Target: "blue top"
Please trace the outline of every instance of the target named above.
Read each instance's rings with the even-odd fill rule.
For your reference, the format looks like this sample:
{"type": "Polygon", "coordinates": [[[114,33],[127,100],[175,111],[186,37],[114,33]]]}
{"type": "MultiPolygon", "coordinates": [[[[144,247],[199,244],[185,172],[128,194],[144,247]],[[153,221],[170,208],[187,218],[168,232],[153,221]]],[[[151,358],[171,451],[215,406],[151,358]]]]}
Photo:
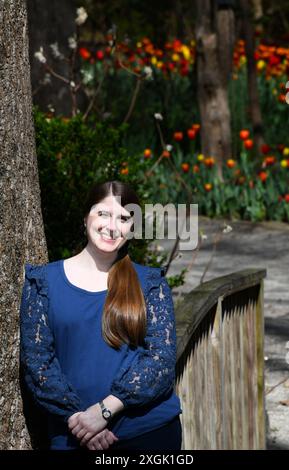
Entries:
{"type": "Polygon", "coordinates": [[[144,347],[134,348],[124,343],[118,351],[104,341],[101,331],[101,318],[107,291],[91,292],[73,285],[68,279],[64,270],[64,259],[42,265],[25,264],[25,280],[22,293],[20,312],[20,360],[24,367],[24,379],[36,402],[48,412],[51,449],[70,449],[79,447],[79,442],[68,430],[67,419],[76,412],[84,410],[111,394],[119,398],[126,407],[108,423],[108,427],[120,439],[128,439],[157,428],[165,424],[182,412],[179,399],[174,391],[176,352],[176,336],[174,310],[171,291],[164,276],[162,268],[154,268],[133,263],[143,291],[147,307],[147,330],[144,347]]]}

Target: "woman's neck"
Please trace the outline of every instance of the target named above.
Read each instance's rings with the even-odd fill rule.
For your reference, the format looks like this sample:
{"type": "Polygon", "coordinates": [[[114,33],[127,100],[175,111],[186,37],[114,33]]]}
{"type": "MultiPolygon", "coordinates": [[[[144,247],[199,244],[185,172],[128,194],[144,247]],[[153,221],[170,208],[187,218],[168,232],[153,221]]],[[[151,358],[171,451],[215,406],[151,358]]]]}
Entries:
{"type": "Polygon", "coordinates": [[[109,253],[104,253],[98,250],[93,247],[88,243],[86,246],[77,256],[85,268],[93,270],[94,272],[96,268],[99,272],[108,272],[112,265],[115,261],[117,257],[117,252],[109,253]]]}

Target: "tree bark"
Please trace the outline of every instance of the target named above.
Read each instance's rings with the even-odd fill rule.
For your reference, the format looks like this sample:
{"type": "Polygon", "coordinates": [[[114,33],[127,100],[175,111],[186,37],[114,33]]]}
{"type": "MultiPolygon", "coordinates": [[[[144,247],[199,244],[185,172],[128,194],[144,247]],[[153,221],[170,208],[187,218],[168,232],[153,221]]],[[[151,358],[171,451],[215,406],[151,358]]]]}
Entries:
{"type": "Polygon", "coordinates": [[[21,0],[0,0],[0,160],[1,164],[0,183],[1,202],[0,207],[0,220],[1,224],[0,237],[0,269],[1,273],[0,336],[1,359],[0,366],[1,390],[1,426],[0,449],[24,449],[30,447],[30,439],[25,424],[22,407],[19,378],[19,309],[24,278],[24,263],[40,264],[47,261],[47,250],[42,217],[33,121],[28,46],[27,17],[25,1],[21,0]]]}
{"type": "Polygon", "coordinates": [[[207,0],[196,0],[197,17],[196,28],[197,66],[198,100],[201,120],[201,142],[203,155],[215,158],[218,166],[218,174],[222,180],[222,167],[223,161],[232,157],[231,148],[231,120],[228,97],[228,83],[230,78],[232,65],[234,34],[234,14],[232,9],[217,10],[217,2],[207,0]]]}
{"type": "Polygon", "coordinates": [[[252,14],[250,2],[247,0],[240,0],[240,7],[242,12],[245,47],[247,62],[248,93],[249,99],[249,113],[251,120],[256,150],[259,150],[264,142],[263,135],[263,124],[261,110],[259,100],[256,67],[254,55],[255,49],[254,31],[252,23],[252,14]]]}

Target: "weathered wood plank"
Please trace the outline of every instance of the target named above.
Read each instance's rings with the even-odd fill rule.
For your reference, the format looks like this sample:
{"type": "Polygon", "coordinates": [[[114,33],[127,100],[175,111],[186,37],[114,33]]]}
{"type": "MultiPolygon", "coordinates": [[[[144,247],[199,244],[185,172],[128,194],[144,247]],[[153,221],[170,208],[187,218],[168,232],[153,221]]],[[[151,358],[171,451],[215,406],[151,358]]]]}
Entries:
{"type": "Polygon", "coordinates": [[[263,296],[263,281],[266,271],[251,269],[210,281],[186,295],[183,301],[176,310],[177,342],[176,390],[181,400],[183,411],[181,418],[183,429],[183,449],[256,449],[265,448],[264,385],[263,343],[264,339],[263,296]]]}

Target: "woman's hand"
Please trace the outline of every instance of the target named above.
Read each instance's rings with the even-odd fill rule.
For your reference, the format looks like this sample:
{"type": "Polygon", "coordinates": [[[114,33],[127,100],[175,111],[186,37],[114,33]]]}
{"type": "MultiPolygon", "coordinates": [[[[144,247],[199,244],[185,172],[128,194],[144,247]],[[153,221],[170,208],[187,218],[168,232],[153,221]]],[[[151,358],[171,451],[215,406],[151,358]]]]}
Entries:
{"type": "Polygon", "coordinates": [[[79,412],[72,415],[68,420],[68,426],[72,434],[83,443],[81,445],[85,445],[90,439],[94,437],[104,429],[107,425],[107,421],[103,418],[99,404],[97,404],[90,407],[84,412],[79,412]]]}
{"type": "Polygon", "coordinates": [[[110,445],[114,443],[116,441],[118,441],[118,439],[112,432],[107,429],[104,429],[104,430],[97,434],[93,437],[87,442],[83,438],[80,444],[81,445],[86,445],[86,447],[90,450],[101,450],[108,449],[110,445]]]}

